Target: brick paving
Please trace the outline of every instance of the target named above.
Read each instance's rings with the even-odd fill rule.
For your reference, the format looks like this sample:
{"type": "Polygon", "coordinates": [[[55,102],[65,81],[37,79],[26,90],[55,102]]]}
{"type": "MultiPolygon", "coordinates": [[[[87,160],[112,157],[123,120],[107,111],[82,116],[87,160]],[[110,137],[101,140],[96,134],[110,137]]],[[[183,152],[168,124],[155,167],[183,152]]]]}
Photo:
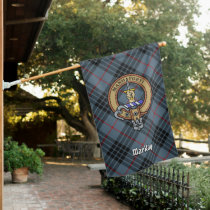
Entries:
{"type": "Polygon", "coordinates": [[[56,162],[48,162],[44,168],[44,173],[41,178],[34,174],[30,174],[28,183],[20,184],[11,184],[11,177],[9,173],[5,173],[4,200],[4,210],[35,210],[44,209],[55,210],[53,209],[66,210],[70,209],[79,210],[91,210],[89,209],[98,210],[127,210],[131,208],[122,204],[106,192],[100,187],[100,176],[99,172],[91,171],[87,168],[85,164],[76,164],[56,162]]]}

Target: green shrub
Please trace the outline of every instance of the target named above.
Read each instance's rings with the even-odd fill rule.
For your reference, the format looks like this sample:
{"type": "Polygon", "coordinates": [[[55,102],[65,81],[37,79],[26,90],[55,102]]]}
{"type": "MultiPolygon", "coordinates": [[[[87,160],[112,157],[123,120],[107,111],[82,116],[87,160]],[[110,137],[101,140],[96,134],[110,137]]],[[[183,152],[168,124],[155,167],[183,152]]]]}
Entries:
{"type": "MultiPolygon", "coordinates": [[[[103,186],[107,191],[115,195],[117,199],[125,202],[131,206],[135,209],[179,209],[178,204],[181,200],[181,196],[178,196],[177,200],[172,205],[171,199],[172,201],[172,192],[167,193],[163,192],[159,196],[158,192],[152,192],[154,199],[150,199],[151,194],[149,194],[147,188],[146,184],[137,187],[132,181],[132,177],[130,177],[130,181],[126,181],[126,177],[120,177],[118,178],[109,178],[104,181],[103,186]]],[[[210,169],[207,165],[201,164],[202,165],[194,164],[191,166],[187,166],[183,164],[176,161],[172,161],[166,168],[166,174],[168,174],[168,170],[173,168],[175,171],[175,177],[177,177],[177,169],[182,173],[183,170],[186,175],[189,171],[190,177],[190,200],[189,204],[190,208],[188,209],[203,209],[210,210],[210,169]]]]}
{"type": "Polygon", "coordinates": [[[209,210],[210,208],[210,168],[202,164],[198,167],[195,166],[197,165],[192,165],[191,167],[187,167],[186,171],[189,171],[190,175],[190,185],[192,188],[191,192],[191,196],[192,200],[196,203],[196,200],[200,205],[200,206],[204,208],[209,210]]]}
{"type": "Polygon", "coordinates": [[[42,174],[43,172],[43,164],[41,158],[46,154],[40,149],[33,150],[32,148],[28,148],[23,142],[23,144],[19,146],[17,141],[11,141],[11,137],[7,137],[5,140],[4,145],[4,171],[7,172],[13,172],[15,169],[23,167],[28,167],[29,171],[32,173],[42,174]]]}
{"type": "Polygon", "coordinates": [[[157,191],[153,191],[152,196],[148,189],[146,185],[138,186],[133,186],[133,185],[132,181],[128,182],[126,181],[124,177],[120,177],[118,178],[109,178],[104,181],[103,186],[105,190],[111,193],[116,196],[117,199],[129,205],[134,209],[142,210],[149,209],[155,209],[159,210],[166,209],[179,209],[179,204],[181,200],[181,196],[178,196],[178,202],[176,199],[172,204],[172,194],[170,193],[166,193],[162,192],[161,196],[157,191]],[[151,200],[151,196],[153,197],[151,200]]]}
{"type": "Polygon", "coordinates": [[[186,173],[188,173],[189,171],[190,177],[190,187],[191,187],[190,191],[190,195],[191,205],[193,208],[206,209],[210,210],[210,168],[208,165],[202,164],[193,164],[190,166],[186,166],[182,163],[180,163],[176,161],[172,161],[169,165],[169,167],[182,170],[186,173]]]}

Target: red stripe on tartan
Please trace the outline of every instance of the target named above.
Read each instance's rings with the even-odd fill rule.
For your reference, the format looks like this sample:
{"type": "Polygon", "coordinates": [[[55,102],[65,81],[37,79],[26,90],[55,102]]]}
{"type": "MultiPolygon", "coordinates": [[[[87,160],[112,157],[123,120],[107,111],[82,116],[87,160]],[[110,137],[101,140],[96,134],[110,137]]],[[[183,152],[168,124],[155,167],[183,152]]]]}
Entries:
{"type": "Polygon", "coordinates": [[[137,84],[134,89],[136,90],[138,86],[137,84]]]}
{"type": "Polygon", "coordinates": [[[111,131],[114,127],[118,120],[117,118],[116,120],[111,128],[104,138],[101,143],[101,147],[102,146],[104,142],[110,133],[111,131]]]}
{"type": "MultiPolygon", "coordinates": [[[[93,73],[89,70],[83,67],[80,67],[83,69],[88,72],[94,76],[98,79],[100,79],[100,77],[99,77],[93,73]]],[[[108,85],[109,86],[110,86],[112,85],[106,82],[106,81],[102,79],[101,81],[108,85]]],[[[118,90],[123,93],[125,93],[121,90],[118,90]]]]}
{"type": "MultiPolygon", "coordinates": [[[[80,67],[83,69],[88,72],[94,76],[98,79],[100,79],[100,77],[99,77],[93,73],[89,70],[83,67],[80,67]]],[[[112,85],[103,80],[101,80],[101,81],[110,86],[112,85]]]]}
{"type": "Polygon", "coordinates": [[[144,141],[143,144],[144,146],[145,141],[146,141],[151,130],[152,125],[154,121],[154,117],[156,112],[158,108],[162,102],[166,95],[164,95],[157,106],[155,112],[153,114],[153,119],[150,125],[150,128],[144,141]]]}
{"type": "MultiPolygon", "coordinates": [[[[144,141],[142,145],[141,143],[142,147],[141,148],[144,146],[146,139],[147,139],[151,129],[152,124],[154,121],[154,117],[157,110],[160,105],[165,97],[165,95],[164,95],[157,106],[155,111],[153,115],[153,119],[151,123],[150,128],[147,134],[147,136],[144,141]]],[[[164,160],[164,159],[165,158],[161,157],[151,150],[151,152],[157,156],[161,159],[164,160]]],[[[135,160],[133,161],[132,162],[130,166],[131,167],[135,160]]]]}
{"type": "MultiPolygon", "coordinates": [[[[165,94],[161,99],[156,108],[155,112],[153,112],[154,114],[153,119],[150,126],[150,129],[147,135],[146,139],[145,139],[143,144],[141,143],[140,143],[134,139],[120,131],[107,123],[98,117],[99,116],[94,115],[94,117],[101,121],[103,123],[107,125],[113,129],[117,131],[121,134],[133,140],[139,144],[143,147],[145,142],[148,137],[149,133],[151,129],[152,124],[154,121],[154,117],[158,108],[162,102],[165,97],[165,94]]],[[[163,160],[167,160],[166,159],[170,153],[171,150],[174,144],[174,142],[173,142],[165,158],[162,157],[157,154],[151,150],[150,152],[151,152],[156,156],[163,160]]],[[[135,161],[137,157],[138,156],[135,156],[125,173],[122,175],[126,175],[129,171],[131,167],[135,161]]],[[[119,173],[108,165],[108,164],[105,163],[107,167],[108,167],[114,172],[121,176],[122,174],[119,173]]]]}
{"type": "Polygon", "coordinates": [[[168,156],[169,155],[171,150],[175,144],[174,145],[174,141],[171,145],[170,149],[169,149],[167,154],[165,158],[162,157],[158,155],[154,152],[151,150],[151,152],[161,159],[164,160],[166,160],[168,156]]]}
{"type": "Polygon", "coordinates": [[[156,113],[151,109],[154,114],[163,120],[169,125],[170,125],[170,122],[169,122],[165,119],[156,113]]]}
{"type": "Polygon", "coordinates": [[[130,57],[135,60],[138,61],[138,62],[143,64],[144,65],[148,66],[157,74],[161,77],[162,77],[162,74],[156,71],[156,69],[152,66],[143,62],[139,60],[127,53],[123,53],[126,55],[129,57],[130,57]]]}
{"type": "MultiPolygon", "coordinates": [[[[156,156],[163,160],[166,160],[168,156],[169,155],[172,148],[173,148],[174,142],[173,142],[165,158],[162,157],[157,154],[151,150],[148,152],[151,152],[156,156]]],[[[128,172],[130,168],[136,159],[135,157],[124,175],[126,175],[128,172]]],[[[138,156],[134,156],[136,157],[138,156]]]]}
{"type": "Polygon", "coordinates": [[[175,144],[174,142],[173,142],[165,158],[163,159],[166,160],[168,156],[169,155],[171,150],[175,144]]]}
{"type": "Polygon", "coordinates": [[[151,56],[146,68],[144,71],[144,73],[142,75],[143,77],[148,67],[149,65],[150,67],[150,63],[153,57],[159,48],[158,46],[154,52],[153,52],[152,56],[151,56]]]}
{"type": "Polygon", "coordinates": [[[128,168],[124,174],[125,176],[127,174],[135,160],[136,160],[137,156],[136,155],[128,168]]]}
{"type": "MultiPolygon", "coordinates": [[[[145,145],[138,142],[134,139],[120,131],[107,123],[98,117],[99,116],[94,115],[94,117],[101,121],[102,123],[107,125],[112,128],[111,129],[110,131],[113,129],[117,131],[121,134],[133,140],[139,144],[141,144],[141,146],[143,146],[145,145]]],[[[128,172],[130,168],[136,159],[137,157],[136,155],[135,157],[128,168],[124,175],[126,175],[128,172]]],[[[163,160],[165,159],[159,156],[154,152],[152,151],[154,154],[163,160]]],[[[110,166],[109,168],[112,170],[112,169],[110,166]]]]}
{"type": "MultiPolygon", "coordinates": [[[[144,145],[131,137],[126,134],[115,128],[112,128],[121,134],[129,138],[142,146],[144,146],[144,145]]],[[[99,116],[94,115],[95,119],[96,118],[104,124],[108,125],[109,127],[113,127],[107,123],[98,117],[99,116]]]]}
{"type": "Polygon", "coordinates": [[[94,86],[89,95],[90,96],[91,96],[93,92],[100,82],[104,76],[105,74],[106,73],[113,62],[116,56],[115,54],[112,59],[107,68],[101,77],[98,81],[96,85],[94,86]]]}
{"type": "Polygon", "coordinates": [[[122,174],[118,172],[106,163],[104,164],[114,172],[121,176],[122,176],[122,174]]]}
{"type": "Polygon", "coordinates": [[[164,160],[166,159],[162,157],[157,154],[151,150],[149,151],[151,152],[156,156],[163,160],[164,160]]]}

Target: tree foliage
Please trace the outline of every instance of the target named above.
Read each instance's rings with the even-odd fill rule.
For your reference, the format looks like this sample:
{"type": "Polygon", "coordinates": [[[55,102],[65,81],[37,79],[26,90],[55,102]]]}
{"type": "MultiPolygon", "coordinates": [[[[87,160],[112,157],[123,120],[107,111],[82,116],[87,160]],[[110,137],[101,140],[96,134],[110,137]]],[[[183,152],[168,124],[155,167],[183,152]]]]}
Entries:
{"type": "MultiPolygon", "coordinates": [[[[73,65],[79,61],[109,55],[140,46],[152,42],[158,42],[163,40],[167,42],[167,47],[161,50],[163,70],[168,102],[172,124],[175,131],[187,123],[193,128],[199,129],[205,133],[209,127],[208,120],[209,109],[208,102],[209,94],[208,90],[209,72],[207,71],[209,66],[209,30],[204,34],[195,30],[194,15],[198,14],[198,9],[197,0],[160,0],[132,1],[132,5],[125,7],[122,4],[123,2],[119,0],[114,3],[111,1],[89,0],[54,0],[52,7],[49,13],[49,18],[46,22],[32,56],[29,62],[25,65],[20,65],[20,75],[29,74],[30,76],[73,65]],[[179,26],[185,26],[189,30],[187,35],[188,41],[187,47],[176,40],[179,33],[179,26]]],[[[80,72],[72,71],[38,80],[32,82],[41,85],[43,89],[50,89],[56,96],[46,98],[41,100],[45,102],[41,108],[59,113],[66,119],[67,123],[83,133],[90,138],[96,138],[96,134],[92,135],[95,129],[85,88],[80,72]],[[73,102],[69,100],[73,93],[78,95],[78,100],[73,102]],[[69,111],[76,103],[80,109],[76,112],[69,111]],[[54,101],[53,105],[49,105],[50,101],[54,101]]]]}

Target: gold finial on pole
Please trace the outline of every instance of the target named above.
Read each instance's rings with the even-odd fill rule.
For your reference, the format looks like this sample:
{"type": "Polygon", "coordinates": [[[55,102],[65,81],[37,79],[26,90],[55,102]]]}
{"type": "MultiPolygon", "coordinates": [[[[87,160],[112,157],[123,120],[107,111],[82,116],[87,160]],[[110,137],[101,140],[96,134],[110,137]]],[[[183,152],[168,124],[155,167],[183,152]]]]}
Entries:
{"type": "Polygon", "coordinates": [[[158,42],[158,46],[160,47],[164,47],[168,44],[164,41],[160,42],[158,42]]]}

